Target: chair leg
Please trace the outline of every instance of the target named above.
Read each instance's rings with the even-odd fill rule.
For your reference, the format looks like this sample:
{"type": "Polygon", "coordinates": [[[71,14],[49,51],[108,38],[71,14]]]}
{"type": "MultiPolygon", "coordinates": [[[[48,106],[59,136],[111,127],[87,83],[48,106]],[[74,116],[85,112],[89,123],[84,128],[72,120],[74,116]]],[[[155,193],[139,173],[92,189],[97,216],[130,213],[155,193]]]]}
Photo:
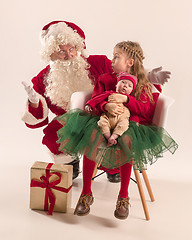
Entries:
{"type": "Polygon", "coordinates": [[[147,174],[145,170],[142,170],[142,173],[144,181],[146,185],[146,187],[148,191],[150,198],[152,202],[156,200],[155,199],[151,188],[147,175],[147,174]]]}
{"type": "Polygon", "coordinates": [[[149,214],[147,206],[145,197],[142,185],[141,180],[139,173],[139,171],[135,169],[134,168],[134,172],[137,183],[138,188],[139,192],[143,207],[146,219],[146,220],[150,220],[149,214]]]}
{"type": "Polygon", "coordinates": [[[92,182],[90,183],[93,183],[94,179],[94,178],[97,174],[98,170],[98,165],[96,164],[93,174],[92,178],[92,182]]]}

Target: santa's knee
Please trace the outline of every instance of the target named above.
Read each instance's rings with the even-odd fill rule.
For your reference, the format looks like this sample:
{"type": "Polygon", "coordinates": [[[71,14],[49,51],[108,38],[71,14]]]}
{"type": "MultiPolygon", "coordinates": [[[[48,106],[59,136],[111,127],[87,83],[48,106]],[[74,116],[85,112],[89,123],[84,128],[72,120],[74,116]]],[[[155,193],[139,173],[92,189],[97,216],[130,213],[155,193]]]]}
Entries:
{"type": "Polygon", "coordinates": [[[58,154],[56,154],[50,153],[52,159],[54,163],[59,164],[72,165],[73,167],[73,179],[77,178],[80,172],[80,168],[79,164],[80,162],[80,158],[78,157],[75,159],[70,156],[71,155],[66,155],[62,153],[58,154]]]}

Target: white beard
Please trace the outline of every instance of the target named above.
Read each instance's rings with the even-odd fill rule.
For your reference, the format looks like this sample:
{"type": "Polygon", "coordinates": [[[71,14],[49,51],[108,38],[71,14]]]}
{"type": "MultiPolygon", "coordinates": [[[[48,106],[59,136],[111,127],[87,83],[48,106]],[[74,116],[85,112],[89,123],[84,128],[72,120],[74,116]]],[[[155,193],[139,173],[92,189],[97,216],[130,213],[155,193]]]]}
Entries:
{"type": "Polygon", "coordinates": [[[78,56],[71,60],[68,60],[62,61],[58,60],[54,61],[50,66],[50,72],[47,77],[46,80],[46,84],[45,95],[51,99],[52,104],[54,104],[66,110],[69,110],[70,106],[70,99],[73,92],[86,90],[92,88],[91,81],[88,76],[89,72],[86,70],[89,66],[87,62],[80,56],[78,56]]]}

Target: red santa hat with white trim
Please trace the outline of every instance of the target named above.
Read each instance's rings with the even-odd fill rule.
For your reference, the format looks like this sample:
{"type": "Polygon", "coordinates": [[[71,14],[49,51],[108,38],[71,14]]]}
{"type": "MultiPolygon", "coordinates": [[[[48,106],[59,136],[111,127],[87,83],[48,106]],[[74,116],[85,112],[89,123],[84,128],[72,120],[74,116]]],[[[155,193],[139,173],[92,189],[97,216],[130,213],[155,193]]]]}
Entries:
{"type": "Polygon", "coordinates": [[[86,51],[85,39],[85,35],[82,29],[75,24],[70,22],[64,21],[52,21],[43,27],[41,33],[40,37],[41,39],[42,45],[53,50],[60,45],[65,45],[70,43],[72,45],[76,47],[78,53],[83,56],[87,58],[88,56],[87,52],[86,51]]]}

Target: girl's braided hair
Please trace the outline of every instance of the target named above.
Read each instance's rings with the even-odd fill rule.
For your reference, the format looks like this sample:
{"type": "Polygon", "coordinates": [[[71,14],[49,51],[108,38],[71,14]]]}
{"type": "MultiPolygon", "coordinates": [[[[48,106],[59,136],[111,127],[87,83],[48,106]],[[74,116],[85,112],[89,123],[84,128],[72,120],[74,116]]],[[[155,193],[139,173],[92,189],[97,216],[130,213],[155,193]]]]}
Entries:
{"type": "Polygon", "coordinates": [[[124,41],[119,43],[114,47],[117,47],[127,54],[128,57],[134,59],[134,63],[132,67],[131,66],[130,74],[137,76],[138,79],[138,83],[133,93],[133,94],[138,101],[140,98],[141,93],[144,92],[146,98],[149,97],[151,103],[154,103],[152,92],[152,87],[147,77],[146,71],[145,70],[143,66],[143,61],[144,57],[143,55],[143,51],[139,43],[130,41],[124,41]]]}

